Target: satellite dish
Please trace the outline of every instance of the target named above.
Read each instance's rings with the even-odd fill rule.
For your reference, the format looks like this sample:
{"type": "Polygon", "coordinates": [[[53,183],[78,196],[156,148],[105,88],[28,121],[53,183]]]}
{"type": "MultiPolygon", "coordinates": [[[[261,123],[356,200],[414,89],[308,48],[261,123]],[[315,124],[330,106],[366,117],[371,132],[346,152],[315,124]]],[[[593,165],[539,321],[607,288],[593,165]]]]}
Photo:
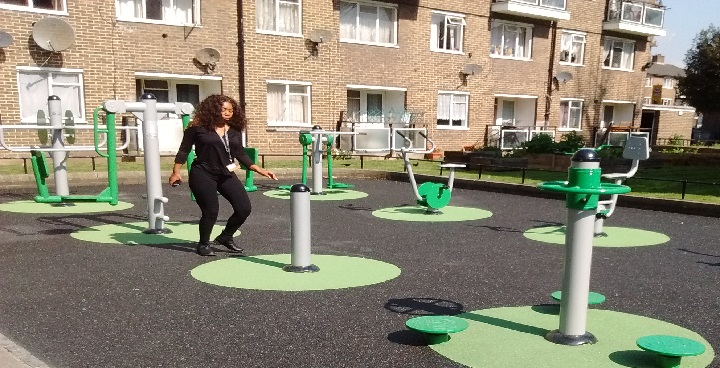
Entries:
{"type": "Polygon", "coordinates": [[[13,37],[8,33],[0,30],[0,48],[4,48],[10,46],[13,42],[13,37]]]}
{"type": "Polygon", "coordinates": [[[473,75],[481,72],[482,71],[482,67],[480,65],[476,64],[466,64],[463,70],[463,74],[468,75],[473,75]]]}
{"type": "Polygon", "coordinates": [[[327,42],[331,39],[332,35],[333,34],[329,31],[322,29],[316,29],[311,32],[310,33],[308,39],[313,42],[316,43],[320,43],[327,42]]]}
{"type": "Polygon", "coordinates": [[[572,80],[573,78],[572,74],[568,72],[561,72],[557,74],[556,78],[558,82],[565,83],[568,81],[572,80]]]}
{"type": "Polygon", "coordinates": [[[213,48],[204,48],[197,51],[195,56],[196,60],[202,64],[207,65],[213,65],[219,61],[220,57],[220,52],[213,48]]]}
{"type": "Polygon", "coordinates": [[[58,18],[44,18],[33,24],[32,35],[33,39],[38,46],[46,50],[56,52],[62,51],[72,46],[74,42],[75,36],[74,30],[70,24],[63,20],[58,18]]]}

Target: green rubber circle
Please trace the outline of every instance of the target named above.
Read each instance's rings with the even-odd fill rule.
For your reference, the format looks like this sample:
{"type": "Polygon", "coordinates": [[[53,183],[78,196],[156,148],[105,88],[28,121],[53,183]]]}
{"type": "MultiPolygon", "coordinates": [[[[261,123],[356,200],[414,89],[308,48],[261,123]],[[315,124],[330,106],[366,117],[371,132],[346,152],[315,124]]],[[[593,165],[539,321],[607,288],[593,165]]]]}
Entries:
{"type": "Polygon", "coordinates": [[[436,334],[453,333],[463,331],[469,327],[467,320],[461,318],[450,316],[421,316],[412,318],[406,321],[406,325],[409,329],[427,333],[436,334]]]}
{"type": "Polygon", "coordinates": [[[697,341],[682,337],[666,335],[651,335],[649,336],[644,336],[636,340],[637,346],[645,350],[657,353],[666,356],[676,357],[693,356],[701,354],[705,352],[705,346],[697,341]]]}
{"type": "Polygon", "coordinates": [[[30,200],[8,202],[0,204],[0,211],[16,213],[39,214],[78,214],[91,213],[108,212],[125,210],[133,207],[133,204],[121,201],[116,205],[111,205],[105,202],[75,202],[70,206],[59,206],[47,203],[40,203],[30,200]]]}
{"type": "Polygon", "coordinates": [[[420,206],[402,206],[400,207],[394,207],[377,210],[372,212],[372,215],[376,217],[390,220],[424,222],[444,222],[467,221],[483,219],[488,218],[492,216],[492,212],[476,208],[449,206],[444,207],[436,213],[428,213],[426,207],[420,206]]]}
{"type": "MultiPolygon", "coordinates": [[[[194,224],[174,222],[166,222],[165,227],[173,232],[166,234],[146,234],[142,232],[150,227],[147,221],[145,222],[139,222],[101,225],[82,229],[70,234],[75,239],[91,242],[110,244],[140,245],[147,244],[180,244],[193,243],[198,241],[199,232],[198,225],[194,224]]],[[[220,234],[223,228],[221,225],[215,225],[211,239],[220,234]]]]}
{"type": "MultiPolygon", "coordinates": [[[[314,201],[324,201],[347,200],[363,198],[368,196],[368,194],[363,192],[353,190],[336,188],[334,189],[324,189],[322,195],[310,195],[310,199],[314,201]]],[[[264,195],[273,198],[286,199],[290,199],[291,193],[286,190],[271,190],[264,192],[264,195]]]]}
{"type": "Polygon", "coordinates": [[[257,290],[298,291],[340,289],[370,285],[387,281],[398,277],[401,272],[399,268],[391,264],[371,259],[356,257],[329,255],[311,255],[311,263],[318,267],[319,271],[315,272],[297,273],[284,271],[283,267],[291,263],[291,254],[275,254],[225,258],[198,266],[191,271],[191,276],[198,280],[209,284],[226,287],[257,290]]]}
{"type": "MultiPolygon", "coordinates": [[[[594,292],[592,292],[592,291],[588,293],[588,304],[591,305],[601,304],[605,302],[606,301],[606,297],[600,293],[594,292]]],[[[562,297],[562,291],[556,291],[552,293],[551,294],[551,298],[557,301],[560,301],[562,297]]]]}
{"type": "Polygon", "coordinates": [[[433,350],[451,360],[469,367],[515,368],[520,367],[546,368],[569,367],[615,368],[620,367],[655,367],[655,354],[644,352],[637,347],[636,340],[642,336],[664,334],[688,338],[699,342],[707,348],[704,354],[683,358],[683,368],[696,368],[707,367],[712,361],[715,354],[710,344],[697,333],[679,326],[659,320],[637,315],[598,309],[588,309],[587,330],[599,340],[596,344],[577,346],[560,345],[547,341],[544,337],[548,332],[559,329],[557,306],[523,306],[519,307],[505,307],[473,311],[457,315],[470,323],[465,331],[454,334],[448,342],[430,346],[433,350]]]}
{"type": "MultiPolygon", "coordinates": [[[[607,236],[593,237],[593,246],[598,247],[628,247],[649,246],[662,244],[667,242],[671,239],[666,235],[661,233],[632,228],[614,227],[605,226],[603,229],[607,236]]],[[[565,244],[565,226],[545,226],[530,229],[524,232],[524,236],[530,239],[542,242],[556,244],[565,244]]]]}

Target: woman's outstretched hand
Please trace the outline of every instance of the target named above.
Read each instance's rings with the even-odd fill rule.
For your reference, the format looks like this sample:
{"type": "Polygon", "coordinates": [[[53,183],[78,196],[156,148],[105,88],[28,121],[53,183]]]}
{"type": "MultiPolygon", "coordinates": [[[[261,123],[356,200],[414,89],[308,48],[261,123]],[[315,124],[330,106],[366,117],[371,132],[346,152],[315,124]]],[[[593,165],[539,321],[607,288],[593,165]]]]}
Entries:
{"type": "Polygon", "coordinates": [[[176,186],[180,183],[182,182],[182,176],[178,173],[174,172],[170,175],[169,180],[169,185],[172,186],[176,186]]]}
{"type": "Polygon", "coordinates": [[[277,176],[271,171],[267,170],[261,169],[263,171],[259,171],[260,174],[273,180],[278,180],[277,176]]]}

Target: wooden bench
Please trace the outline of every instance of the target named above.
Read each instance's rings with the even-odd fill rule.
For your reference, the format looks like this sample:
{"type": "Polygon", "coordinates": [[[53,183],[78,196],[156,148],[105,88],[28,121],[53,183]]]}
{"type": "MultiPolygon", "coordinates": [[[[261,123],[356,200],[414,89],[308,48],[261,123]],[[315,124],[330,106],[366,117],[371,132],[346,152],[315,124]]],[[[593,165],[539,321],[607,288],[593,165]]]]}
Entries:
{"type": "Polygon", "coordinates": [[[644,350],[657,354],[659,363],[658,367],[663,368],[680,368],[681,358],[685,356],[696,356],[705,353],[705,346],[701,343],[691,339],[681,337],[666,335],[650,335],[638,338],[636,341],[637,346],[644,350]]]}
{"type": "Polygon", "coordinates": [[[428,345],[436,344],[448,341],[451,338],[449,334],[463,331],[469,327],[469,323],[464,319],[451,316],[423,316],[412,318],[406,321],[406,326],[411,330],[419,332],[423,334],[428,345]]]}

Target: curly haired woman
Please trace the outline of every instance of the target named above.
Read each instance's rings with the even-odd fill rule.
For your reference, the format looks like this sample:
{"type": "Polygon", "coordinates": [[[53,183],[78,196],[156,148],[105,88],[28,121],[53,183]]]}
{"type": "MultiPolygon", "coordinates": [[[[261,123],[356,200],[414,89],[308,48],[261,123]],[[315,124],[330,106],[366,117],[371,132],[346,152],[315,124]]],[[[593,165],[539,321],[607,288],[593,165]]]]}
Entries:
{"type": "Polygon", "coordinates": [[[183,180],[180,171],[194,144],[196,156],[189,171],[189,185],[201,210],[201,217],[199,223],[199,241],[195,252],[202,256],[215,256],[209,244],[211,234],[219,213],[218,192],[229,201],[234,211],[227,221],[224,230],[215,238],[215,242],[223,245],[231,251],[239,253],[244,251],[233,240],[234,234],[245,221],[251,213],[251,204],[244,186],[234,173],[239,167],[234,163],[235,159],[246,168],[266,177],[277,180],[276,174],[257,166],[246,153],[242,141],[242,132],[246,126],[246,118],[243,112],[232,98],[222,95],[211,95],[202,101],[196,110],[194,118],[184,133],[169,180],[170,185],[179,183],[183,180]]]}

